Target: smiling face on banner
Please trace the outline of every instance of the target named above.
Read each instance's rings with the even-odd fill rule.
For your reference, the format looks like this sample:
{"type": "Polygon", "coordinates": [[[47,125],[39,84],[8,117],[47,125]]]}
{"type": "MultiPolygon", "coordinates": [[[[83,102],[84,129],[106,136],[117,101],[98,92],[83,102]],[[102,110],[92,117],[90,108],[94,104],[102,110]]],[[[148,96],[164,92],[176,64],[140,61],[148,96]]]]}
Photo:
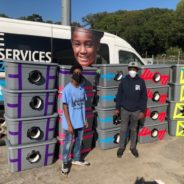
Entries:
{"type": "Polygon", "coordinates": [[[95,63],[96,59],[97,51],[99,50],[100,46],[100,40],[103,35],[103,33],[100,33],[100,34],[93,30],[81,28],[82,27],[73,27],[72,29],[72,33],[71,38],[72,46],[75,58],[80,65],[83,66],[90,66],[95,63]]]}

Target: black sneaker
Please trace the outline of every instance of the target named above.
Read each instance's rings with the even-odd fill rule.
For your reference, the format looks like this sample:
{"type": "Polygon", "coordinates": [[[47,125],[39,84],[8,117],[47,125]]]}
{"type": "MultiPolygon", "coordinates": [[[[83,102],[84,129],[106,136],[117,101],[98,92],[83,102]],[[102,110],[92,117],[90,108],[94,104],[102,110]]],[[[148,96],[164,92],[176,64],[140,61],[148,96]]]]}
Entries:
{"type": "Polygon", "coordinates": [[[139,156],[138,151],[135,147],[134,149],[130,149],[130,151],[137,159],[139,156]]]}
{"type": "Polygon", "coordinates": [[[69,164],[67,163],[68,164],[63,163],[62,166],[61,171],[63,172],[61,173],[67,175],[69,172],[69,164]]]}
{"type": "Polygon", "coordinates": [[[117,157],[120,158],[122,157],[125,149],[121,148],[119,148],[117,152],[117,157]]]}

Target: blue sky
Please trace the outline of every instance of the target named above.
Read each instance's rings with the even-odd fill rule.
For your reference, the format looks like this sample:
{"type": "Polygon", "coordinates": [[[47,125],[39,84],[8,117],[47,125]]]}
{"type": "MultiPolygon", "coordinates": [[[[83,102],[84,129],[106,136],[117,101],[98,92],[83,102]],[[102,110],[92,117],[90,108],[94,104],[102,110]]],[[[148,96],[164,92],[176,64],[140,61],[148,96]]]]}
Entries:
{"type": "MultiPolygon", "coordinates": [[[[153,7],[173,9],[175,9],[177,4],[180,0],[71,0],[72,4],[72,21],[74,21],[81,22],[82,18],[83,17],[91,13],[103,12],[104,11],[111,12],[119,10],[138,10],[153,7]]],[[[4,13],[9,16],[13,18],[17,18],[21,16],[26,16],[31,15],[34,13],[36,13],[42,16],[44,20],[51,20],[55,22],[61,20],[61,0],[0,0],[0,13],[4,13]]]]}

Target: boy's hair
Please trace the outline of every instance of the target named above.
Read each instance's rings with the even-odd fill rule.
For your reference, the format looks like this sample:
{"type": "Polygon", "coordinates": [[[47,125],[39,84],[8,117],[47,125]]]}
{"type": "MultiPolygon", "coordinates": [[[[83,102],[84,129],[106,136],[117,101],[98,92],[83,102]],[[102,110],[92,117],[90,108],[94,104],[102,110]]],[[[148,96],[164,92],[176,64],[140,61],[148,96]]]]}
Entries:
{"type": "Polygon", "coordinates": [[[100,39],[104,36],[104,32],[98,31],[91,29],[87,29],[83,27],[77,26],[72,26],[71,29],[71,38],[73,34],[73,33],[77,31],[79,30],[77,29],[83,29],[83,31],[90,32],[91,32],[94,37],[96,41],[100,42],[100,39]]]}
{"type": "Polygon", "coordinates": [[[73,74],[74,70],[77,69],[81,69],[79,70],[83,71],[83,67],[78,63],[74,64],[70,69],[70,73],[73,74]]]}

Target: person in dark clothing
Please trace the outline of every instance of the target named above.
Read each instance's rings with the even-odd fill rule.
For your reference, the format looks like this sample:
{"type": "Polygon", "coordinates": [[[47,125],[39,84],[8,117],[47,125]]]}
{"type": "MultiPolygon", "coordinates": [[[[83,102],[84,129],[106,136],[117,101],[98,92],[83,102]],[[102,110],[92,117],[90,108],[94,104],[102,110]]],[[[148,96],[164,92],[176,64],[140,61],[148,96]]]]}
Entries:
{"type": "Polygon", "coordinates": [[[128,66],[128,68],[129,74],[125,76],[124,77],[119,85],[119,86],[116,98],[116,107],[115,114],[118,115],[121,113],[121,122],[120,137],[119,148],[117,152],[117,157],[121,158],[124,152],[126,145],[127,133],[129,125],[129,121],[130,123],[130,150],[132,154],[136,157],[140,156],[139,155],[137,149],[136,150],[137,136],[138,120],[144,118],[144,113],[146,109],[147,103],[147,93],[146,86],[144,80],[140,78],[137,74],[139,67],[137,62],[130,62],[128,66]]]}

